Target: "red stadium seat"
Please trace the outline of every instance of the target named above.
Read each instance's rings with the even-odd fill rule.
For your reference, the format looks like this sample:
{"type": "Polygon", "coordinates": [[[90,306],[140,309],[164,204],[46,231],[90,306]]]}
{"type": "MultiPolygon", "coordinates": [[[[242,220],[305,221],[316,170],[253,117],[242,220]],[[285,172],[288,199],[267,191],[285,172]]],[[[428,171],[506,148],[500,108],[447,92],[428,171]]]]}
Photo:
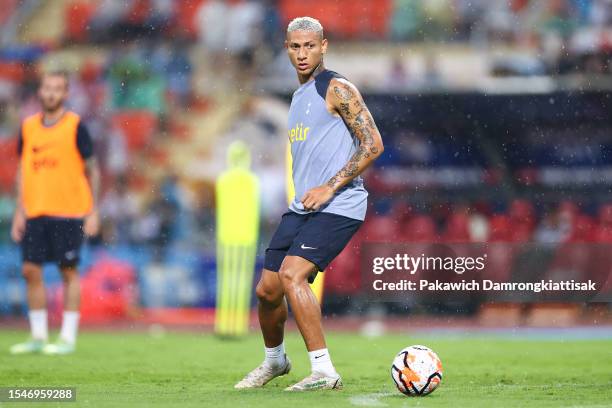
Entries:
{"type": "Polygon", "coordinates": [[[516,199],[511,203],[509,211],[509,215],[513,224],[517,223],[522,224],[533,227],[535,223],[535,213],[533,205],[530,201],[522,199],[516,199]]]}
{"type": "Polygon", "coordinates": [[[150,0],[134,0],[133,4],[129,12],[128,17],[128,22],[135,24],[140,24],[144,23],[150,14],[151,7],[150,6],[150,0]]]}
{"type": "MultiPolygon", "coordinates": [[[[488,249],[487,270],[487,278],[498,282],[507,281],[510,277],[512,266],[512,260],[514,256],[514,246],[502,244],[500,245],[491,245],[488,249]]],[[[489,221],[489,235],[488,242],[495,243],[508,243],[512,241],[511,224],[510,219],[507,215],[501,214],[496,214],[491,217],[489,221]]]]}
{"type": "Polygon", "coordinates": [[[177,33],[187,38],[194,39],[197,37],[199,29],[196,23],[195,18],[200,8],[207,0],[177,0],[175,6],[176,20],[180,23],[175,25],[174,30],[177,33]]]}
{"type": "Polygon", "coordinates": [[[390,216],[385,216],[375,215],[367,217],[364,224],[361,228],[360,234],[365,242],[393,242],[397,240],[399,234],[397,222],[390,216]]]}
{"type": "Polygon", "coordinates": [[[467,214],[463,212],[459,213],[453,213],[447,221],[445,230],[441,238],[445,241],[458,243],[461,242],[470,242],[469,223],[469,218],[467,214]]]}
{"type": "Polygon", "coordinates": [[[129,150],[132,151],[138,150],[142,148],[149,142],[157,128],[158,124],[158,120],[156,115],[148,111],[122,111],[114,115],[113,120],[114,125],[120,128],[126,137],[126,142],[129,150]]]}
{"type": "Polygon", "coordinates": [[[0,9],[0,24],[3,24],[13,15],[18,4],[22,0],[3,0],[2,5],[0,9]]]}
{"type": "Polygon", "coordinates": [[[398,221],[401,224],[406,223],[413,215],[413,208],[408,204],[404,202],[400,201],[394,204],[391,210],[390,214],[393,219],[398,221]]]}
{"type": "Polygon", "coordinates": [[[599,224],[595,234],[595,238],[597,242],[608,243],[612,243],[612,204],[606,204],[601,207],[599,211],[599,224]]]}
{"type": "Polygon", "coordinates": [[[343,251],[333,261],[328,268],[325,279],[325,293],[333,293],[339,295],[344,295],[357,294],[361,287],[360,253],[359,250],[360,240],[359,236],[355,236],[347,245],[343,251]]]}
{"type": "Polygon", "coordinates": [[[24,65],[19,62],[4,62],[0,61],[0,79],[16,83],[20,83],[24,80],[25,76],[25,72],[24,65]]]}
{"type": "Polygon", "coordinates": [[[379,0],[377,1],[371,1],[368,13],[370,20],[370,26],[371,34],[379,38],[385,38],[389,31],[388,24],[391,18],[391,15],[393,11],[393,2],[390,0],[379,0]]]}
{"type": "Polygon", "coordinates": [[[12,191],[15,181],[15,177],[17,172],[18,162],[19,159],[17,153],[17,138],[16,137],[6,140],[0,139],[0,157],[3,157],[0,161],[0,191],[12,191]]]}
{"type": "Polygon", "coordinates": [[[280,2],[280,11],[286,24],[294,18],[300,16],[310,16],[319,20],[327,33],[331,33],[336,35],[342,33],[342,26],[343,14],[346,14],[346,10],[344,10],[344,5],[349,3],[341,4],[338,2],[332,2],[324,0],[313,0],[306,2],[299,0],[284,0],[280,2]]]}
{"type": "Polygon", "coordinates": [[[597,229],[597,231],[595,235],[595,239],[597,242],[606,243],[612,243],[612,227],[600,225],[597,229]]]}
{"type": "Polygon", "coordinates": [[[572,228],[568,242],[574,243],[579,242],[592,242],[596,240],[596,226],[594,221],[591,217],[584,215],[577,215],[573,223],[572,228]]]}
{"type": "Polygon", "coordinates": [[[612,204],[605,204],[600,208],[599,213],[599,219],[600,223],[608,225],[612,225],[612,204]]]}
{"type": "Polygon", "coordinates": [[[512,223],[512,228],[510,232],[510,240],[513,242],[527,242],[531,241],[533,233],[533,227],[526,223],[520,224],[516,224],[512,223]]]}
{"type": "Polygon", "coordinates": [[[281,0],[280,5],[280,11],[285,23],[298,16],[311,16],[318,19],[324,27],[325,31],[339,37],[346,38],[355,38],[363,36],[382,38],[387,34],[387,26],[392,10],[392,0],[356,0],[349,2],[344,2],[324,0],[313,0],[306,2],[299,0],[281,0]]]}
{"type": "Polygon", "coordinates": [[[66,5],[65,13],[64,20],[65,18],[66,35],[68,39],[79,41],[85,41],[87,38],[87,33],[88,25],[92,17],[95,13],[96,5],[89,1],[80,1],[76,0],[66,5]]]}
{"type": "Polygon", "coordinates": [[[526,242],[531,240],[533,231],[535,224],[535,211],[533,205],[530,201],[522,199],[516,199],[511,203],[509,211],[510,222],[512,227],[510,231],[510,239],[514,242],[526,242]]]}
{"type": "Polygon", "coordinates": [[[510,242],[510,218],[506,215],[501,214],[497,214],[492,216],[489,222],[489,242],[510,242]]]}
{"type": "Polygon", "coordinates": [[[437,239],[436,227],[432,217],[425,215],[417,215],[407,222],[402,228],[402,235],[406,240],[411,242],[430,243],[435,242],[437,239]]]}
{"type": "Polygon", "coordinates": [[[380,38],[387,34],[387,26],[392,8],[391,0],[355,0],[342,4],[342,13],[339,22],[340,24],[338,33],[347,38],[374,37],[380,38]]]}

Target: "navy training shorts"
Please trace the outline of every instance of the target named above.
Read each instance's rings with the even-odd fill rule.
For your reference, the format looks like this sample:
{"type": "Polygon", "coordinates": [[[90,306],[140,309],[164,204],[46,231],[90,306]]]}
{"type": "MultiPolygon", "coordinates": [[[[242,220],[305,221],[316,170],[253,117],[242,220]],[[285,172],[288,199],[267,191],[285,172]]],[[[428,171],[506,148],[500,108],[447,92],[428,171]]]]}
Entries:
{"type": "Polygon", "coordinates": [[[61,267],[74,267],[78,264],[80,256],[80,250],[84,240],[83,225],[83,220],[75,218],[59,218],[43,216],[32,218],[26,220],[26,224],[25,233],[21,243],[23,261],[38,264],[42,264],[48,262],[52,262],[61,267]]]}
{"type": "MultiPolygon", "coordinates": [[[[358,220],[331,213],[317,212],[306,214],[299,214],[289,210],[282,217],[281,221],[268,246],[265,253],[264,268],[274,272],[278,272],[285,257],[289,255],[301,257],[313,263],[319,271],[324,271],[331,262],[344,248],[363,222],[358,220]]],[[[313,283],[316,273],[309,278],[309,282],[313,283]]]]}

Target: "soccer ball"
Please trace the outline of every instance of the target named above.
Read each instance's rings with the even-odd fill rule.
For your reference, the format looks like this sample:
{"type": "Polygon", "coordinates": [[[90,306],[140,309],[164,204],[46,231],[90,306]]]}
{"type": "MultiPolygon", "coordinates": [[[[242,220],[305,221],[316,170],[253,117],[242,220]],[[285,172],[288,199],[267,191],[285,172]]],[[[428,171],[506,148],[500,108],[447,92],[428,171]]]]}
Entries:
{"type": "Polygon", "coordinates": [[[426,395],[434,391],[439,385],[442,379],[442,375],[443,371],[441,361],[435,353],[427,347],[420,345],[415,345],[402,349],[396,356],[391,367],[391,375],[393,380],[399,391],[408,396],[421,396],[426,395]]]}

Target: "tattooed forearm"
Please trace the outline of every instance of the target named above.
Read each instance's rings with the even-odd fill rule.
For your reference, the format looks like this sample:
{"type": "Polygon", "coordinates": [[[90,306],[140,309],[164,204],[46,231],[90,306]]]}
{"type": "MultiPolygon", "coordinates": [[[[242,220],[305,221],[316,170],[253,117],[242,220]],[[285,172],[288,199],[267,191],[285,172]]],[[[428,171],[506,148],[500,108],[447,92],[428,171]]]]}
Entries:
{"type": "Polygon", "coordinates": [[[339,82],[333,85],[333,93],[337,103],[335,105],[338,112],[343,119],[352,135],[360,141],[359,146],[357,150],[343,168],[326,183],[331,189],[337,189],[346,184],[358,175],[376,159],[382,152],[382,141],[378,130],[367,107],[359,95],[349,84],[339,82]]]}
{"type": "Polygon", "coordinates": [[[347,163],[340,171],[327,182],[327,184],[330,188],[334,189],[342,185],[351,180],[359,174],[366,167],[361,165],[363,160],[369,158],[370,156],[366,149],[362,146],[360,146],[347,163]],[[347,182],[343,183],[344,179],[347,182]]]}

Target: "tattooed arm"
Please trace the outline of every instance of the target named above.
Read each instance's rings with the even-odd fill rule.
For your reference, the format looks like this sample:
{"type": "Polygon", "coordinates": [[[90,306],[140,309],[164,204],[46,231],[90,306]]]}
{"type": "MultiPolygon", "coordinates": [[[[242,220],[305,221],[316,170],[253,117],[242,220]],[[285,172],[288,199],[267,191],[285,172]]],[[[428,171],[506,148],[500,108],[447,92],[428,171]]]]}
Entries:
{"type": "Polygon", "coordinates": [[[326,184],[309,190],[301,200],[306,210],[316,210],[332,198],[336,192],[360,174],[380,156],[384,150],[381,136],[368,109],[356,87],[346,80],[342,79],[333,79],[330,83],[326,97],[327,106],[335,113],[342,117],[352,135],[357,138],[360,142],[356,152],[339,172],[328,180],[326,184]]]}
{"type": "Polygon", "coordinates": [[[328,181],[327,185],[336,191],[348,183],[360,174],[381,155],[384,150],[382,139],[371,114],[355,86],[343,79],[335,79],[331,81],[328,96],[332,106],[342,117],[353,136],[359,139],[360,143],[356,152],[339,172],[328,181]]]}

